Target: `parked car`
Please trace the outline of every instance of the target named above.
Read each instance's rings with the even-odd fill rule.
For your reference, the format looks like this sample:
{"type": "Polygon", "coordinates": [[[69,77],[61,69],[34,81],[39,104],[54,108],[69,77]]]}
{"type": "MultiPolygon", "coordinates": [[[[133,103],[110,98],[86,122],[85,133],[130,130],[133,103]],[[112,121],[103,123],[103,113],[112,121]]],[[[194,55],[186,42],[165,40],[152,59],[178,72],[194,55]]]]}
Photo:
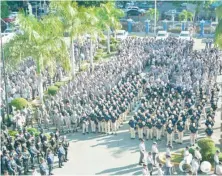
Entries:
{"type": "Polygon", "coordinates": [[[157,40],[166,39],[169,35],[167,31],[158,31],[156,38],[157,40]]]}
{"type": "Polygon", "coordinates": [[[218,22],[213,22],[212,21],[211,26],[212,31],[216,31],[215,30],[218,24],[218,22]]]}
{"type": "Polygon", "coordinates": [[[127,38],[128,34],[128,32],[124,30],[117,30],[116,32],[116,36],[117,40],[123,40],[127,38]]]}
{"type": "Polygon", "coordinates": [[[127,16],[139,16],[143,13],[138,10],[133,9],[128,11],[127,12],[127,16]]]}
{"type": "Polygon", "coordinates": [[[189,31],[181,31],[180,36],[179,34],[179,39],[186,40],[191,40],[191,35],[189,31]]]}

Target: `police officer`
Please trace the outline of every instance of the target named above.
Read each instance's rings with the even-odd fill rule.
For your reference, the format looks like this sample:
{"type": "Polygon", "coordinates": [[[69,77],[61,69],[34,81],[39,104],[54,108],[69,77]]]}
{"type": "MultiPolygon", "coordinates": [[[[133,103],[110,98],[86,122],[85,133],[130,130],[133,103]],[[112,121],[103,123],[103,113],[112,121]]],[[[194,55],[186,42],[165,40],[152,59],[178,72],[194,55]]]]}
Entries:
{"type": "Polygon", "coordinates": [[[9,159],[8,151],[7,150],[3,150],[3,155],[1,157],[1,170],[3,175],[4,171],[8,170],[7,169],[7,166],[9,159]]]}
{"type": "Polygon", "coordinates": [[[40,155],[40,151],[36,149],[35,144],[34,146],[34,142],[32,142],[29,150],[31,157],[31,163],[33,168],[35,164],[35,158],[36,158],[39,153],[40,155]]]}
{"type": "Polygon", "coordinates": [[[205,132],[207,136],[207,137],[211,138],[212,134],[213,134],[213,130],[211,126],[212,125],[208,125],[208,126],[205,131],[205,132]]]}
{"type": "Polygon", "coordinates": [[[68,154],[68,151],[69,143],[67,139],[66,140],[66,136],[63,136],[62,145],[65,151],[64,160],[65,162],[68,161],[68,156],[67,158],[68,154]]]}
{"type": "Polygon", "coordinates": [[[131,139],[135,139],[135,131],[136,123],[134,119],[134,117],[132,117],[128,124],[129,124],[130,128],[130,131],[131,139]]]}
{"type": "Polygon", "coordinates": [[[143,120],[139,120],[138,125],[138,135],[139,139],[143,139],[143,134],[144,122],[141,121],[143,120]]]}
{"type": "Polygon", "coordinates": [[[59,164],[59,168],[61,168],[63,166],[64,156],[65,155],[65,151],[61,143],[59,143],[58,154],[59,164]]]}
{"type": "Polygon", "coordinates": [[[163,125],[162,126],[161,119],[158,119],[157,123],[155,124],[157,135],[157,139],[156,137],[157,141],[159,140],[160,142],[161,138],[161,134],[163,125]]]}
{"type": "Polygon", "coordinates": [[[17,165],[17,170],[19,175],[22,175],[23,165],[23,157],[21,152],[19,152],[16,157],[15,160],[15,161],[17,165]]]}
{"type": "Polygon", "coordinates": [[[196,141],[197,135],[197,130],[198,130],[195,123],[193,123],[190,125],[190,129],[189,129],[191,133],[191,140],[190,138],[191,145],[194,145],[196,141]]]}
{"type": "Polygon", "coordinates": [[[152,141],[153,137],[153,125],[151,121],[151,119],[147,119],[146,123],[147,129],[147,134],[146,138],[147,140],[151,139],[152,141]]]}
{"type": "Polygon", "coordinates": [[[43,175],[48,175],[49,172],[48,167],[44,159],[42,158],[40,158],[40,165],[39,166],[40,170],[40,174],[43,175]]]}
{"type": "Polygon", "coordinates": [[[30,154],[27,149],[28,148],[24,147],[24,150],[22,154],[23,158],[24,173],[25,174],[27,174],[29,172],[29,168],[30,154]]]}
{"type": "Polygon", "coordinates": [[[174,146],[172,145],[173,141],[173,132],[174,130],[171,123],[169,123],[166,129],[167,133],[167,145],[174,146]]]}
{"type": "Polygon", "coordinates": [[[112,134],[118,135],[117,134],[117,120],[116,116],[114,112],[111,112],[110,117],[111,115],[111,124],[112,134]]]}
{"type": "Polygon", "coordinates": [[[52,151],[50,150],[48,150],[47,153],[47,162],[49,171],[49,175],[54,175],[52,173],[54,161],[54,155],[52,151]]]}
{"type": "Polygon", "coordinates": [[[178,138],[178,143],[181,144],[183,143],[184,129],[185,131],[184,123],[182,121],[178,123],[177,124],[178,138]]]}
{"type": "Polygon", "coordinates": [[[10,175],[16,175],[18,172],[18,165],[17,165],[15,160],[14,159],[13,155],[10,155],[8,163],[7,162],[7,167],[10,175]]]}

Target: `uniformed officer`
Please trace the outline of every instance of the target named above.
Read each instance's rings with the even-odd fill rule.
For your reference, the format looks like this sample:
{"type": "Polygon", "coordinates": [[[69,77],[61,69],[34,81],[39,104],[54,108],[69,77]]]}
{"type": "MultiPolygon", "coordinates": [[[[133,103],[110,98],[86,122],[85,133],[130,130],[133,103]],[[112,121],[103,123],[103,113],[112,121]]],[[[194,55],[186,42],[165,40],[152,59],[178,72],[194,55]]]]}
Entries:
{"type": "Polygon", "coordinates": [[[197,135],[197,130],[198,130],[195,123],[193,123],[190,125],[191,139],[190,138],[191,145],[194,145],[196,141],[197,135]]]}
{"type": "Polygon", "coordinates": [[[174,130],[171,123],[169,123],[166,129],[167,133],[167,145],[174,146],[172,145],[173,143],[173,132],[174,130]]]}
{"type": "Polygon", "coordinates": [[[141,121],[143,120],[139,120],[138,125],[138,135],[139,139],[143,139],[143,127],[145,126],[144,123],[146,123],[141,121]]]}
{"type": "Polygon", "coordinates": [[[17,170],[19,175],[22,175],[23,167],[23,157],[21,152],[19,152],[16,157],[15,160],[15,161],[17,165],[17,170]]]}
{"type": "Polygon", "coordinates": [[[183,143],[183,139],[185,127],[183,126],[185,126],[183,122],[182,121],[177,124],[178,138],[178,143],[181,144],[183,143]]]}
{"type": "Polygon", "coordinates": [[[27,174],[29,171],[30,155],[30,154],[27,149],[28,148],[24,147],[24,150],[22,154],[23,158],[24,173],[25,174],[27,174]]]}
{"type": "Polygon", "coordinates": [[[66,161],[64,162],[68,161],[68,153],[69,143],[67,139],[66,140],[66,136],[63,136],[62,144],[65,151],[64,161],[66,161]]]}
{"type": "Polygon", "coordinates": [[[39,166],[40,170],[40,174],[43,175],[48,175],[49,173],[48,167],[44,159],[42,158],[40,158],[40,165],[39,166]]]}
{"type": "Polygon", "coordinates": [[[134,119],[134,117],[132,117],[128,124],[129,124],[130,128],[130,133],[131,139],[135,139],[135,131],[136,123],[134,119]]]}
{"type": "Polygon", "coordinates": [[[147,140],[151,139],[152,141],[153,137],[153,125],[151,121],[151,119],[147,119],[146,123],[147,129],[147,134],[146,138],[147,140]]]}
{"type": "Polygon", "coordinates": [[[61,143],[59,143],[58,153],[59,165],[60,169],[63,165],[64,157],[65,154],[65,151],[61,143]]]}
{"type": "Polygon", "coordinates": [[[88,119],[85,114],[84,114],[82,118],[81,117],[82,129],[82,133],[85,135],[86,132],[88,134],[89,133],[88,130],[88,126],[89,124],[88,119]]]}
{"type": "Polygon", "coordinates": [[[9,160],[9,156],[7,150],[3,150],[3,155],[1,157],[1,171],[3,175],[4,171],[8,170],[7,169],[7,165],[9,160]]]}
{"type": "Polygon", "coordinates": [[[14,159],[13,155],[10,155],[8,163],[7,162],[7,167],[10,175],[16,175],[18,172],[18,167],[20,166],[17,165],[15,160],[14,159]]]}
{"type": "Polygon", "coordinates": [[[155,125],[157,134],[157,139],[156,137],[157,141],[160,140],[161,140],[161,135],[163,124],[162,126],[161,119],[158,119],[158,121],[155,125]]]}
{"type": "Polygon", "coordinates": [[[117,119],[115,114],[113,113],[115,112],[111,112],[111,116],[110,114],[111,118],[111,124],[112,134],[118,135],[117,134],[117,119]]]}
{"type": "Polygon", "coordinates": [[[35,164],[35,160],[37,156],[40,152],[41,151],[37,150],[34,144],[34,142],[32,142],[29,150],[31,157],[31,163],[33,168],[35,164]]]}
{"type": "Polygon", "coordinates": [[[53,152],[49,149],[47,152],[47,162],[49,171],[49,175],[54,175],[52,173],[54,161],[54,156],[53,152]]]}
{"type": "Polygon", "coordinates": [[[213,130],[211,126],[212,125],[208,125],[208,126],[205,131],[205,132],[207,136],[207,137],[211,138],[212,134],[213,134],[213,130]]]}

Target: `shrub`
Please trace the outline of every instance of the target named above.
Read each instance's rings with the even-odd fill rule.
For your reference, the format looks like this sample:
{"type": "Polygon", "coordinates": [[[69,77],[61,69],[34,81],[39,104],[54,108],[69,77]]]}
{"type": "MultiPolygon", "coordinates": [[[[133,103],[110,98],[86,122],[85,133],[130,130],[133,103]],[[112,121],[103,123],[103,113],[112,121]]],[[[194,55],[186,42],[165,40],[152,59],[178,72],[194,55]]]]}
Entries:
{"type": "Polygon", "coordinates": [[[37,136],[41,133],[35,128],[29,128],[26,130],[30,133],[33,133],[35,137],[36,136],[37,136]]]}
{"type": "Polygon", "coordinates": [[[23,109],[28,106],[28,101],[26,99],[22,98],[17,98],[13,100],[12,99],[11,105],[15,107],[17,109],[15,110],[19,110],[23,109]]]}
{"type": "Polygon", "coordinates": [[[59,88],[56,86],[52,86],[48,87],[48,94],[51,95],[55,95],[57,92],[59,88]]]}
{"type": "Polygon", "coordinates": [[[97,49],[97,53],[103,53],[103,49],[97,49]]]}
{"type": "Polygon", "coordinates": [[[210,161],[208,162],[213,163],[213,160],[216,149],[214,141],[209,138],[202,138],[204,139],[200,139],[198,142],[198,146],[201,148],[200,152],[202,156],[203,161],[210,161]]]}
{"type": "Polygon", "coordinates": [[[111,52],[118,50],[117,49],[116,45],[112,44],[111,46],[110,44],[110,48],[111,52]]]}
{"type": "Polygon", "coordinates": [[[107,44],[107,40],[103,39],[105,40],[101,40],[100,43],[105,46],[107,44]]]}
{"type": "Polygon", "coordinates": [[[94,56],[94,60],[100,60],[102,57],[102,55],[98,53],[94,56]]]}
{"type": "Polygon", "coordinates": [[[119,42],[113,37],[112,36],[110,42],[111,40],[111,44],[117,44],[119,42]]]}
{"type": "Polygon", "coordinates": [[[173,29],[169,29],[168,32],[176,33],[180,33],[181,32],[181,28],[171,28],[173,29]]]}
{"type": "Polygon", "coordinates": [[[8,130],[8,133],[10,137],[11,135],[14,139],[17,133],[18,135],[18,131],[10,130],[8,130]]]}
{"type": "Polygon", "coordinates": [[[65,84],[65,82],[57,82],[56,81],[55,86],[59,88],[65,84]]]}

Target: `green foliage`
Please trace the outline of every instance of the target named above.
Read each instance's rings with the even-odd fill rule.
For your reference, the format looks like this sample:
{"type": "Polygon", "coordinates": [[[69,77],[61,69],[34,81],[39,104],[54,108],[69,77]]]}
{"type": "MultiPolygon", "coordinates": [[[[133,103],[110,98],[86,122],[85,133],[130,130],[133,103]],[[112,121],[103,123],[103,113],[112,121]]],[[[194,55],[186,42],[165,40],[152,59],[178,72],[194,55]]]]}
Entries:
{"type": "Polygon", "coordinates": [[[116,39],[113,37],[111,37],[111,44],[117,44],[118,43],[117,39],[116,39]]]}
{"type": "Polygon", "coordinates": [[[57,82],[56,81],[55,86],[59,88],[65,84],[65,82],[57,82]]]}
{"type": "Polygon", "coordinates": [[[18,110],[20,110],[28,106],[28,101],[26,99],[22,98],[17,98],[11,101],[11,105],[13,106],[18,110]]]}
{"type": "Polygon", "coordinates": [[[201,148],[200,152],[202,156],[203,160],[204,161],[208,161],[212,163],[213,163],[213,159],[216,149],[215,144],[213,140],[209,138],[202,138],[204,139],[200,139],[198,142],[198,146],[201,148]]]}
{"type": "Polygon", "coordinates": [[[117,50],[117,46],[115,44],[111,44],[110,47],[111,52],[116,51],[117,50]]]}
{"type": "Polygon", "coordinates": [[[103,39],[105,40],[101,40],[100,43],[104,46],[106,46],[107,42],[107,40],[103,39]]]}
{"type": "Polygon", "coordinates": [[[14,139],[17,133],[18,135],[18,131],[10,130],[8,130],[8,133],[10,137],[11,135],[14,139]]]}
{"type": "Polygon", "coordinates": [[[1,1],[1,18],[7,18],[9,14],[9,7],[7,3],[7,1],[1,1]]]}
{"type": "Polygon", "coordinates": [[[35,128],[29,128],[26,130],[30,133],[33,133],[34,136],[37,136],[41,133],[35,128]]]}
{"type": "Polygon", "coordinates": [[[86,71],[88,68],[87,64],[82,64],[80,68],[80,71],[86,71]]]}
{"type": "Polygon", "coordinates": [[[185,20],[183,21],[187,21],[190,20],[188,21],[193,21],[194,14],[192,12],[185,10],[183,10],[179,15],[179,20],[181,21],[185,20]]]}
{"type": "Polygon", "coordinates": [[[81,6],[90,7],[95,6],[93,7],[98,7],[102,4],[106,2],[107,1],[77,1],[78,5],[81,6]]]}
{"type": "Polygon", "coordinates": [[[183,155],[181,154],[175,155],[177,154],[172,154],[172,160],[171,161],[176,163],[180,163],[183,159],[183,155]]]}
{"type": "Polygon", "coordinates": [[[101,59],[102,59],[102,55],[99,53],[98,53],[94,56],[94,60],[97,61],[101,59]]]}
{"type": "Polygon", "coordinates": [[[48,94],[51,95],[55,95],[59,89],[57,86],[51,86],[49,87],[48,88],[48,94]]]}
{"type": "MultiPolygon", "coordinates": [[[[155,9],[153,8],[151,8],[147,10],[145,14],[149,20],[156,20],[154,19],[155,17],[155,9]]],[[[159,17],[159,13],[160,14],[158,10],[156,10],[156,18],[158,22],[159,17]]]]}

